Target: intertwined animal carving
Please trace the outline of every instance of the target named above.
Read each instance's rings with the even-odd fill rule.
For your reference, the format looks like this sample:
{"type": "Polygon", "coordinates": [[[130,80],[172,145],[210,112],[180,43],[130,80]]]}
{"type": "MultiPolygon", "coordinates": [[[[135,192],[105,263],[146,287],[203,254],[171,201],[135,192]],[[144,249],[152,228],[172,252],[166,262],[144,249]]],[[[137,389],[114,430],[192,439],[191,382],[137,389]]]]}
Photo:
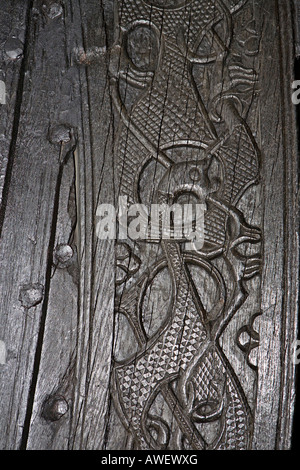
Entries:
{"type": "Polygon", "coordinates": [[[119,196],[127,196],[129,203],[173,204],[186,197],[205,205],[205,244],[200,250],[189,250],[183,240],[137,241],[117,246],[117,258],[124,260],[124,245],[130,262],[129,250],[136,267],[126,269],[126,276],[120,276],[116,286],[116,313],[126,318],[137,346],[134,354],[115,360],[112,389],[115,404],[124,425],[132,437],[132,447],[143,449],[247,449],[251,445],[252,417],[243,388],[220,345],[219,338],[229,322],[245,301],[247,295],[244,282],[260,273],[260,255],[247,255],[242,249],[245,244],[256,245],[262,240],[259,228],[249,225],[236,207],[246,190],[257,182],[259,175],[259,150],[243,115],[245,103],[237,89],[244,79],[247,86],[255,86],[255,72],[239,66],[230,68],[231,86],[216,90],[214,98],[205,104],[193,75],[194,65],[204,69],[212,63],[219,69],[226,68],[226,60],[233,33],[232,16],[245,5],[246,0],[119,0],[117,17],[118,32],[115,44],[110,52],[110,77],[112,98],[121,119],[116,147],[118,166],[119,196]],[[153,315],[157,320],[157,327],[152,329],[145,312],[146,297],[162,272],[170,282],[170,292],[163,307],[154,307],[153,315]],[[204,282],[200,288],[191,272],[194,267],[204,282]],[[148,193],[143,187],[153,180],[148,193]],[[206,283],[215,288],[205,288],[206,283]]]}

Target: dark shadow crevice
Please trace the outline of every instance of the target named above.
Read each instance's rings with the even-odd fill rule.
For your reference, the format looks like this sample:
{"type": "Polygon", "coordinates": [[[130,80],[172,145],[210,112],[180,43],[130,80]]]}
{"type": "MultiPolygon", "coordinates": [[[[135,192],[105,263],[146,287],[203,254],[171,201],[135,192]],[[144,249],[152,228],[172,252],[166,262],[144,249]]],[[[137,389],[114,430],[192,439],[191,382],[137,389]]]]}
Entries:
{"type": "Polygon", "coordinates": [[[9,189],[11,181],[16,149],[22,107],[25,75],[27,67],[30,46],[30,24],[33,5],[33,0],[28,1],[25,23],[25,34],[23,56],[19,73],[19,78],[17,87],[12,132],[9,150],[8,159],[5,176],[2,195],[2,200],[0,210],[0,237],[1,239],[2,232],[6,211],[9,189]]]}
{"type": "MultiPolygon", "coordinates": [[[[295,400],[295,406],[293,423],[292,436],[292,440],[291,449],[294,450],[298,449],[299,445],[300,433],[300,368],[300,363],[296,368],[295,400]]],[[[296,106],[297,137],[298,145],[298,181],[300,181],[300,166],[299,162],[300,150],[300,104],[296,106]]],[[[295,59],[294,70],[294,76],[295,80],[300,80],[300,57],[295,59]]],[[[298,333],[300,330],[300,314],[298,317],[298,333]]],[[[299,279],[300,277],[300,270],[299,272],[299,279]]],[[[300,226],[299,228],[299,234],[300,232],[300,226]]],[[[299,264],[299,270],[300,268],[300,262],[299,264]]],[[[299,337],[299,332],[297,336],[299,337]]],[[[300,252],[299,255],[300,258],[300,252]]]]}

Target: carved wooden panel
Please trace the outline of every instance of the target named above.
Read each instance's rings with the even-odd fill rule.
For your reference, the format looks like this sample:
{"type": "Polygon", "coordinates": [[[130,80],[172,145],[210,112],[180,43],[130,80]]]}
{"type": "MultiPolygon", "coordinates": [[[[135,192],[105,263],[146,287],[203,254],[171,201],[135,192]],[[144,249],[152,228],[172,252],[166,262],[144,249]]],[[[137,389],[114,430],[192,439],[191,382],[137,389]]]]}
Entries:
{"type": "Polygon", "coordinates": [[[1,448],[54,449],[206,450],[284,449],[290,446],[294,396],[293,344],[297,336],[297,272],[298,260],[296,199],[297,185],[296,130],[291,98],[293,59],[293,2],[274,0],[100,0],[50,2],[34,1],[27,11],[27,48],[21,66],[20,106],[5,182],[5,200],[1,214],[3,263],[1,304],[0,339],[8,352],[2,367],[4,380],[1,386],[2,426],[1,448]],[[193,244],[185,232],[176,233],[173,222],[171,236],[164,236],[163,226],[157,233],[150,209],[153,205],[178,209],[183,221],[187,221],[186,207],[200,205],[204,210],[203,222],[204,242],[193,244]],[[119,206],[115,241],[99,236],[100,204],[119,206]],[[123,233],[138,215],[136,237],[123,233]]]}
{"type": "MultiPolygon", "coordinates": [[[[248,449],[261,443],[255,422],[269,395],[266,375],[262,381],[262,342],[274,341],[266,324],[266,316],[272,315],[274,324],[278,303],[275,282],[272,287],[272,302],[267,292],[270,279],[266,280],[266,270],[275,268],[276,249],[270,238],[271,217],[265,218],[270,209],[269,192],[275,189],[269,178],[267,160],[277,160],[279,151],[268,147],[265,141],[262,104],[273,91],[265,88],[264,75],[270,47],[275,45],[271,36],[265,43],[265,17],[258,4],[242,1],[168,1],[118,1],[116,16],[116,42],[111,50],[110,69],[113,102],[120,119],[115,148],[116,169],[120,196],[127,197],[129,203],[160,203],[173,204],[185,196],[206,205],[205,220],[205,243],[201,250],[191,251],[182,240],[140,242],[135,240],[116,246],[119,273],[115,290],[116,308],[114,366],[112,377],[113,402],[126,433],[127,446],[142,449],[248,449]]],[[[272,368],[273,403],[280,401],[273,394],[279,385],[272,368]]],[[[277,191],[276,199],[283,197],[283,191],[277,191]]],[[[281,231],[274,227],[273,236],[281,231]]]]}

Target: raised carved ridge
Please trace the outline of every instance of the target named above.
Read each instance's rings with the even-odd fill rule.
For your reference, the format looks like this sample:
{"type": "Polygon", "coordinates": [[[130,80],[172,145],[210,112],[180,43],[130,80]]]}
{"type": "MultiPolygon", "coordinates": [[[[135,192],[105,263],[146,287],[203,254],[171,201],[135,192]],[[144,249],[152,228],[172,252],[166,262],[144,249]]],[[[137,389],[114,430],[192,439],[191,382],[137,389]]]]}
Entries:
{"type": "MultiPolygon", "coordinates": [[[[221,347],[220,340],[225,329],[247,298],[246,281],[260,275],[261,229],[249,224],[237,206],[247,189],[258,183],[260,168],[260,151],[245,118],[257,91],[257,72],[250,66],[237,62],[230,48],[234,30],[234,15],[248,2],[203,0],[173,1],[119,0],[117,17],[118,38],[110,53],[110,77],[113,100],[121,118],[116,149],[120,195],[127,197],[130,203],[175,203],[179,187],[196,196],[196,202],[206,204],[205,227],[205,243],[201,251],[191,252],[179,241],[129,241],[126,245],[130,260],[124,277],[116,283],[116,329],[127,323],[132,348],[115,360],[112,389],[116,408],[122,421],[130,436],[130,447],[144,449],[248,449],[251,445],[253,418],[242,384],[221,347]],[[209,97],[201,89],[192,72],[196,65],[202,74],[210,64],[223,84],[221,90],[218,82],[211,77],[209,97]],[[168,302],[162,303],[163,292],[159,288],[159,278],[162,274],[169,282],[168,302]],[[155,286],[158,282],[158,300],[151,303],[151,320],[147,319],[148,298],[155,286]],[[152,190],[147,195],[143,188],[153,178],[152,190]],[[196,181],[190,177],[196,170],[200,176],[196,181]],[[149,327],[153,316],[156,327],[149,327]]],[[[257,54],[257,36],[254,20],[249,19],[244,33],[237,37],[250,58],[257,54]]],[[[247,358],[253,345],[243,346],[240,340],[241,329],[236,335],[237,344],[246,354],[249,367],[255,368],[247,358]]],[[[118,260],[125,245],[117,247],[118,260]]]]}

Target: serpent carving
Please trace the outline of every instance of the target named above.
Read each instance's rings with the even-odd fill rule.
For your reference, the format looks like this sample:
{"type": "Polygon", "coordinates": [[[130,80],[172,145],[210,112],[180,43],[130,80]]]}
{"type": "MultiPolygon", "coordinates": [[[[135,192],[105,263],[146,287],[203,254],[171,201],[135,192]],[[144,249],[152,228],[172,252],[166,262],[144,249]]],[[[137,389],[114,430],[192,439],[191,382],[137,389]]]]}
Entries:
{"type": "Polygon", "coordinates": [[[236,91],[239,80],[254,83],[255,73],[235,67],[231,68],[233,86],[218,90],[208,106],[204,102],[193,75],[193,66],[204,69],[212,63],[220,70],[224,68],[233,33],[232,18],[245,4],[247,0],[119,0],[117,7],[118,35],[110,53],[110,78],[112,98],[120,119],[117,145],[119,195],[128,197],[128,203],[173,204],[186,197],[206,206],[205,221],[205,244],[200,250],[191,251],[181,239],[131,242],[117,245],[118,266],[123,273],[116,284],[116,313],[125,317],[137,344],[135,353],[114,363],[112,391],[118,413],[131,438],[131,447],[138,449],[248,449],[251,443],[252,417],[242,385],[221,348],[219,340],[224,330],[247,297],[244,281],[258,275],[260,268],[260,255],[247,255],[241,248],[246,243],[253,245],[262,242],[260,229],[247,223],[237,205],[247,189],[258,182],[259,174],[259,149],[243,115],[245,105],[236,91]],[[164,308],[154,313],[161,321],[155,331],[146,325],[144,309],[145,299],[154,281],[162,273],[166,273],[170,282],[170,300],[164,308]],[[215,288],[213,295],[200,289],[192,275],[192,266],[215,288]],[[153,187],[147,197],[143,191],[143,182],[154,176],[153,187]],[[204,294],[210,297],[209,308],[202,298],[204,294]],[[154,245],[157,255],[156,259],[149,255],[154,245]]]}

